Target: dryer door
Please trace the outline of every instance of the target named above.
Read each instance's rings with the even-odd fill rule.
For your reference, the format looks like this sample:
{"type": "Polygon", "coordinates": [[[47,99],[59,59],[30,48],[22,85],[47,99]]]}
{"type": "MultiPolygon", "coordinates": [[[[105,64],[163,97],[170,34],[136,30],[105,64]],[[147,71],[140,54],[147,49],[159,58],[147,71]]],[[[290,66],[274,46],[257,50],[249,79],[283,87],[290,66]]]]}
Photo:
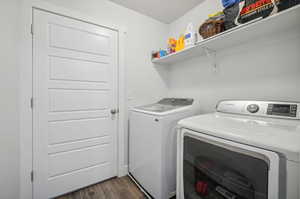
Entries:
{"type": "Polygon", "coordinates": [[[179,181],[181,192],[179,194],[181,199],[243,199],[279,199],[278,193],[279,173],[279,157],[276,153],[233,142],[226,140],[187,130],[183,130],[180,138],[182,146],[181,149],[179,172],[181,176],[179,181]]]}

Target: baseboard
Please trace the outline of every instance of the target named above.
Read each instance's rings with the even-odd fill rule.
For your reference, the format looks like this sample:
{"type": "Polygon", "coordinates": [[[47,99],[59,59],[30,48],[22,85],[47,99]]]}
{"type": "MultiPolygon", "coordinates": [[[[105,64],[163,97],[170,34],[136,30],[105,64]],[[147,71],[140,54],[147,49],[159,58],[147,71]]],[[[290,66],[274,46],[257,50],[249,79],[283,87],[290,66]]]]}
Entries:
{"type": "MultiPolygon", "coordinates": [[[[130,178],[137,186],[145,195],[148,199],[154,199],[143,187],[139,184],[129,171],[128,175],[130,178]]],[[[169,194],[169,199],[175,199],[176,197],[176,191],[172,192],[169,194]]]]}
{"type": "Polygon", "coordinates": [[[122,177],[128,175],[129,171],[128,170],[128,165],[124,165],[123,167],[119,169],[118,177],[122,177]]]}
{"type": "Polygon", "coordinates": [[[145,195],[148,199],[152,199],[154,198],[149,195],[151,194],[148,194],[146,190],[137,182],[133,176],[129,173],[128,175],[130,178],[137,186],[145,195]]]}
{"type": "Polygon", "coordinates": [[[171,192],[169,195],[169,198],[172,198],[176,196],[176,191],[173,191],[175,192],[171,192]]]}

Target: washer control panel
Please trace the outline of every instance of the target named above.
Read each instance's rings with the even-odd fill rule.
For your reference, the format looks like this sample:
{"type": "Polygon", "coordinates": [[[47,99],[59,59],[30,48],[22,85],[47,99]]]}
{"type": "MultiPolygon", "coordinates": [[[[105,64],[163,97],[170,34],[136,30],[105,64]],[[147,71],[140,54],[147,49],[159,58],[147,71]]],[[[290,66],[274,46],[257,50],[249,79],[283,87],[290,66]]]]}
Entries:
{"type": "Polygon", "coordinates": [[[281,118],[292,119],[299,119],[300,121],[300,103],[286,102],[263,101],[249,101],[233,100],[230,100],[226,101],[221,101],[217,106],[217,110],[218,112],[249,115],[267,117],[281,118]]]}

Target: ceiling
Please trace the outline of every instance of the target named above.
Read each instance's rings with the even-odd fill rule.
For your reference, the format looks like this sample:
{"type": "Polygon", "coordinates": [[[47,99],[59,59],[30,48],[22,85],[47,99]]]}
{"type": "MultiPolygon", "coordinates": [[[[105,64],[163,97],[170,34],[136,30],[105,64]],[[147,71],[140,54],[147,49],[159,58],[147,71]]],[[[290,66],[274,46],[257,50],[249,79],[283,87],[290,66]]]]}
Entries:
{"type": "Polygon", "coordinates": [[[140,13],[151,17],[160,21],[168,24],[174,21],[199,4],[205,0],[109,0],[111,1],[128,8],[136,11],[140,13]]]}

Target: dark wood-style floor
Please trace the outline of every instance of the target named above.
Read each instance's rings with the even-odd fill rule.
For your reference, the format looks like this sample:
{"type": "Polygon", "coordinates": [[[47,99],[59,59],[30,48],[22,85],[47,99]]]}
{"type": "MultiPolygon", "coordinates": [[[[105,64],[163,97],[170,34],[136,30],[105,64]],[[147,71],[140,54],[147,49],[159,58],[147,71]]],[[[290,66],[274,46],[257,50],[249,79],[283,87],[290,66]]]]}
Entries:
{"type": "Polygon", "coordinates": [[[58,199],[143,199],[147,198],[145,196],[131,180],[127,175],[126,177],[118,178],[114,178],[103,182],[74,192],[57,198],[58,199]]]}

